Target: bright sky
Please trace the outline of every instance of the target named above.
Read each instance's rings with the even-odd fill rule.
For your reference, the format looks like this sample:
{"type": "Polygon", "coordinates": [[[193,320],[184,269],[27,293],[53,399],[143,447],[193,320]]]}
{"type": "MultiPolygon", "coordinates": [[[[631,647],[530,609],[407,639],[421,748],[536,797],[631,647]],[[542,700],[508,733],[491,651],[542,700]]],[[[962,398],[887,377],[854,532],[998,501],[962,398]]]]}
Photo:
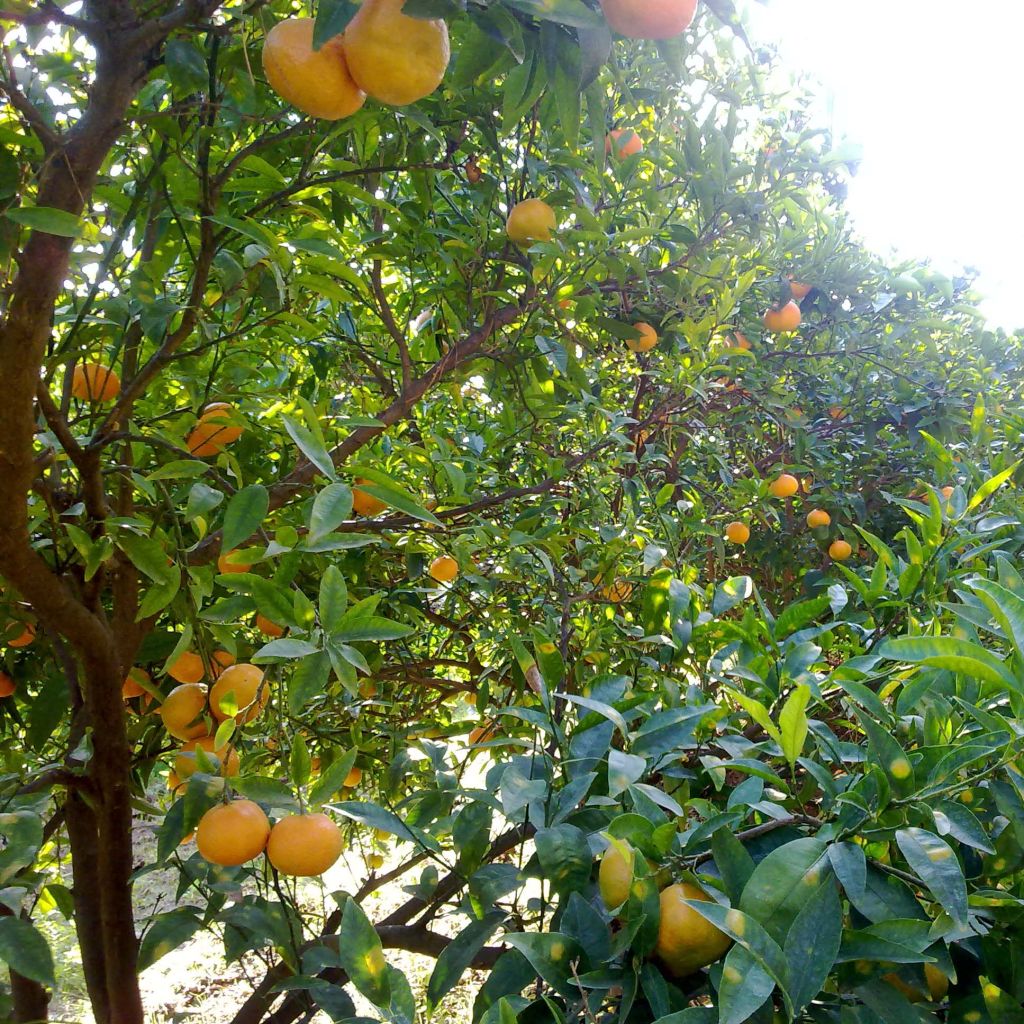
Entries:
{"type": "Polygon", "coordinates": [[[753,45],[776,44],[787,67],[796,72],[807,71],[824,83],[824,111],[838,139],[844,136],[865,146],[864,161],[850,188],[849,207],[863,240],[880,253],[931,260],[936,268],[947,273],[972,265],[981,272],[977,288],[985,297],[984,308],[993,326],[1024,329],[1024,76],[1021,69],[1021,44],[1024,39],[1024,1],[1014,0],[746,0],[753,45]]]}

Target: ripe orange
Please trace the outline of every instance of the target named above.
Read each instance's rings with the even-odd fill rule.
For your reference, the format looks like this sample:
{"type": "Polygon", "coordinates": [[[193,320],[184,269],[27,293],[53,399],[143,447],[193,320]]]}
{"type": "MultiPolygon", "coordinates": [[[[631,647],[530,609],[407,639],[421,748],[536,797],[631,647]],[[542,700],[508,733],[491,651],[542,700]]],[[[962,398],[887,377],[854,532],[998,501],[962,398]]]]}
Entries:
{"type": "Polygon", "coordinates": [[[790,289],[793,300],[800,301],[808,295],[814,286],[797,282],[790,277],[790,289]]]}
{"type": "Polygon", "coordinates": [[[748,338],[741,332],[737,331],[730,334],[730,339],[732,343],[725,351],[732,351],[736,350],[749,351],[752,349],[752,345],[748,338]]]}
{"type": "Polygon", "coordinates": [[[177,796],[181,790],[185,789],[185,785],[175,772],[172,769],[167,776],[167,788],[173,795],[177,796]]]}
{"type": "Polygon", "coordinates": [[[344,788],[355,788],[361,782],[362,776],[362,769],[357,766],[353,766],[346,777],[344,784],[344,788]]]}
{"type": "Polygon", "coordinates": [[[626,340],[627,348],[636,353],[645,353],[651,350],[658,344],[659,338],[653,327],[647,323],[641,322],[634,325],[637,336],[626,340]]]}
{"type": "Polygon", "coordinates": [[[211,435],[210,440],[223,445],[228,445],[238,440],[244,432],[244,427],[237,422],[238,417],[234,409],[229,403],[217,402],[206,406],[198,421],[198,425],[205,424],[214,426],[218,429],[216,434],[211,435]]]}
{"type": "Polygon", "coordinates": [[[749,540],[751,532],[748,525],[739,521],[733,521],[726,528],[725,534],[727,539],[732,543],[738,545],[745,545],[749,540]]]}
{"type": "Polygon", "coordinates": [[[88,362],[76,364],[72,376],[71,392],[74,397],[84,401],[95,402],[111,402],[120,394],[121,384],[119,377],[111,368],[99,363],[88,362]]]}
{"type": "Polygon", "coordinates": [[[806,519],[808,527],[813,529],[830,525],[831,521],[831,516],[825,510],[819,509],[815,509],[808,513],[806,519]]]}
{"type": "Polygon", "coordinates": [[[262,614],[258,613],[255,620],[255,625],[258,631],[270,638],[278,638],[284,635],[285,629],[262,614]]]}
{"type": "MultiPolygon", "coordinates": [[[[385,502],[355,486],[352,490],[353,504],[353,509],[357,514],[367,517],[376,517],[388,507],[385,502]]],[[[368,482],[361,479],[356,479],[356,484],[368,482]]]]}
{"type": "Polygon", "coordinates": [[[266,850],[267,856],[273,866],[284,875],[308,877],[321,875],[337,861],[344,847],[342,831],[331,818],[322,813],[290,815],[278,821],[272,828],[266,850]]]}
{"type": "Polygon", "coordinates": [[[450,583],[459,575],[459,567],[457,561],[449,555],[442,555],[434,559],[430,564],[429,571],[430,576],[436,581],[440,583],[450,583]]]}
{"type": "Polygon", "coordinates": [[[11,696],[15,691],[15,684],[13,679],[5,672],[0,671],[0,698],[5,698],[11,696]]]}
{"type": "Polygon", "coordinates": [[[215,736],[203,736],[185,743],[174,761],[174,771],[180,779],[185,780],[192,776],[199,768],[198,761],[194,753],[196,749],[201,749],[219,764],[219,774],[225,776],[237,776],[240,769],[240,759],[234,747],[228,744],[215,749],[215,736]]]}
{"type": "Polygon", "coordinates": [[[783,473],[770,483],[769,487],[769,491],[771,495],[777,498],[788,498],[796,494],[799,488],[799,483],[796,477],[787,473],[783,473]]]}
{"type": "Polygon", "coordinates": [[[616,32],[628,38],[639,39],[667,39],[682,33],[692,23],[698,0],[601,0],[602,9],[609,26],[616,32]]]}
{"type": "Polygon", "coordinates": [[[369,679],[365,679],[360,685],[358,691],[359,695],[364,699],[371,699],[377,696],[379,690],[373,680],[369,679]]]}
{"type": "Polygon", "coordinates": [[[835,561],[844,561],[850,558],[852,554],[852,547],[847,541],[840,539],[833,541],[828,550],[829,556],[835,561]]]}
{"type": "Polygon", "coordinates": [[[271,831],[269,822],[263,810],[250,800],[237,800],[227,804],[220,804],[207,811],[200,820],[196,832],[197,847],[201,855],[210,862],[225,867],[237,866],[254,859],[265,849],[271,831]]]}
{"type": "Polygon", "coordinates": [[[271,88],[290,105],[311,116],[333,121],[349,116],[362,107],[367,96],[352,78],[345,55],[342,36],[336,36],[328,41],[316,52],[313,48],[314,18],[290,18],[276,24],[267,35],[262,54],[263,67],[271,88]]]}
{"type": "Polygon", "coordinates": [[[352,78],[365,93],[386,104],[400,106],[413,103],[433,93],[442,81],[451,56],[447,26],[444,20],[415,18],[402,13],[405,0],[365,0],[344,31],[343,43],[345,55],[352,78]]]}
{"type": "Polygon", "coordinates": [[[635,852],[629,847],[624,847],[627,853],[623,853],[618,846],[610,845],[602,857],[598,874],[598,881],[601,897],[607,909],[611,910],[623,904],[628,897],[633,878],[635,852]]]}
{"type": "Polygon", "coordinates": [[[688,900],[708,901],[708,896],[698,887],[688,883],[670,885],[660,895],[661,916],[655,953],[673,976],[683,978],[700,968],[719,960],[731,946],[731,939],[684,902],[688,900]]]}
{"type": "Polygon", "coordinates": [[[800,308],[795,302],[791,301],[780,307],[770,307],[763,316],[764,327],[769,331],[775,333],[789,332],[797,329],[800,325],[802,317],[800,308]]]}
{"type": "MultiPolygon", "coordinates": [[[[22,627],[21,632],[17,634],[14,638],[7,641],[8,646],[15,648],[20,648],[28,646],[32,644],[36,637],[36,625],[32,622],[25,622],[20,624],[22,627]]],[[[12,623],[8,628],[8,634],[13,631],[11,627],[19,625],[18,623],[12,623]]]]}
{"type": "Polygon", "coordinates": [[[235,657],[229,652],[225,650],[216,650],[211,656],[210,669],[210,673],[213,679],[217,680],[221,675],[225,669],[235,664],[235,657]]]}
{"type": "Polygon", "coordinates": [[[554,210],[545,202],[536,198],[529,198],[515,205],[509,213],[506,226],[507,235],[516,245],[529,246],[536,242],[549,242],[558,224],[554,210]]]}
{"type": "Polygon", "coordinates": [[[252,567],[251,563],[247,563],[241,560],[241,557],[237,551],[233,550],[223,554],[219,557],[217,562],[218,570],[221,574],[235,574],[246,573],[250,571],[252,567]]]}
{"type": "Polygon", "coordinates": [[[197,683],[186,683],[175,688],[168,694],[160,708],[160,714],[167,732],[180,740],[192,740],[209,734],[209,729],[202,717],[206,706],[207,686],[197,683]]]}
{"type": "Polygon", "coordinates": [[[631,129],[613,129],[606,135],[605,146],[605,152],[621,159],[640,153],[644,150],[644,144],[641,138],[631,129]]]}
{"type": "Polygon", "coordinates": [[[149,693],[140,683],[151,683],[151,677],[143,668],[135,667],[130,670],[123,683],[122,692],[123,699],[129,699],[136,698],[149,693]]]}
{"type": "Polygon", "coordinates": [[[167,672],[172,678],[181,683],[197,683],[205,676],[205,669],[201,657],[191,651],[185,651],[168,667],[167,672]]]}
{"type": "Polygon", "coordinates": [[[611,603],[618,604],[625,602],[631,597],[633,590],[633,586],[630,582],[623,580],[617,580],[612,583],[602,588],[602,594],[605,599],[611,603]]]}
{"type": "Polygon", "coordinates": [[[269,687],[264,681],[264,672],[256,666],[245,662],[225,668],[210,691],[210,706],[213,714],[219,721],[229,717],[230,712],[223,710],[222,703],[232,694],[234,705],[238,710],[234,720],[240,725],[250,721],[257,717],[269,701],[269,687]]]}
{"type": "Polygon", "coordinates": [[[189,453],[200,458],[205,458],[218,455],[225,447],[221,425],[210,421],[199,421],[187,437],[186,442],[186,447],[189,453]]]}
{"type": "Polygon", "coordinates": [[[495,738],[499,734],[498,723],[492,723],[488,725],[475,727],[469,734],[468,739],[469,745],[473,746],[495,738]]]}

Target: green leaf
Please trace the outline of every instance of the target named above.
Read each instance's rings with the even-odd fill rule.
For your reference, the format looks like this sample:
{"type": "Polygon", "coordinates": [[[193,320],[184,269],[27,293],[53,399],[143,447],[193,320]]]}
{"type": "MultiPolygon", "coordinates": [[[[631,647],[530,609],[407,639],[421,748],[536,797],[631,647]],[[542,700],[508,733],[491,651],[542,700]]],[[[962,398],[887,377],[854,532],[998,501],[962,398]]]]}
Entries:
{"type": "Polygon", "coordinates": [[[336,471],[329,453],[321,440],[311,431],[291,418],[286,416],[282,418],[285,428],[289,435],[309,462],[317,468],[325,476],[332,481],[336,479],[336,471]]]}
{"type": "Polygon", "coordinates": [[[197,932],[203,923],[194,910],[183,908],[179,908],[157,916],[146,931],[140,944],[138,957],[137,970],[141,973],[164,956],[181,946],[197,932]]]}
{"type": "Polygon", "coordinates": [[[319,806],[330,800],[333,796],[341,791],[355,763],[358,753],[358,748],[351,748],[340,757],[333,761],[321,774],[309,791],[308,802],[311,806],[319,806]]]}
{"type": "Polygon", "coordinates": [[[314,50],[319,50],[324,44],[335,36],[343,32],[358,9],[358,5],[351,0],[319,0],[316,6],[316,18],[314,26],[313,45],[314,50]]]}
{"type": "Polygon", "coordinates": [[[404,821],[396,814],[370,801],[341,801],[331,804],[332,809],[345,816],[377,830],[387,831],[402,841],[412,841],[425,848],[440,853],[440,847],[437,841],[422,830],[404,821]]]}
{"type": "Polygon", "coordinates": [[[724,691],[738,704],[742,707],[753,720],[757,724],[781,747],[783,746],[782,734],[773,721],[766,707],[754,698],[747,695],[738,690],[723,686],[724,691]]]}
{"type": "Polygon", "coordinates": [[[50,949],[45,939],[30,922],[17,917],[0,917],[0,959],[6,962],[11,969],[26,978],[44,985],[55,986],[54,963],[50,949]]]}
{"type": "Polygon", "coordinates": [[[879,765],[886,774],[896,794],[905,798],[917,790],[916,775],[913,765],[907,754],[889,732],[867,714],[859,710],[855,713],[861,725],[867,735],[871,752],[879,765]]]}
{"type": "Polygon", "coordinates": [[[348,643],[363,641],[381,641],[398,639],[408,636],[414,632],[414,628],[379,616],[363,616],[353,619],[345,619],[340,628],[331,635],[335,642],[348,643]]]}
{"type": "Polygon", "coordinates": [[[724,826],[715,831],[711,838],[711,849],[715,864],[721,874],[727,892],[734,904],[738,904],[744,889],[755,868],[754,861],[731,829],[724,826]]]}
{"type": "Polygon", "coordinates": [[[322,489],[315,499],[311,510],[308,540],[313,543],[335,530],[342,523],[351,518],[352,508],[352,492],[349,486],[342,482],[335,482],[322,489]]]}
{"type": "Polygon", "coordinates": [[[757,919],[777,942],[782,943],[791,925],[806,902],[822,884],[828,884],[829,866],[826,857],[826,844],[817,838],[805,837],[787,843],[773,851],[759,863],[745,886],[739,909],[757,919]]]}
{"type": "Polygon", "coordinates": [[[808,731],[808,720],[805,711],[811,695],[810,686],[801,683],[791,693],[779,716],[779,723],[781,734],[781,745],[784,755],[792,768],[802,752],[808,731]]]}
{"type": "Polygon", "coordinates": [[[288,684],[288,712],[294,717],[298,717],[309,701],[318,696],[323,696],[327,691],[327,684],[331,677],[331,659],[326,651],[315,649],[312,653],[305,655],[296,667],[288,684]]]}
{"type": "Polygon", "coordinates": [[[555,892],[566,893],[583,888],[589,879],[592,866],[592,857],[585,833],[575,826],[568,824],[562,824],[557,826],[538,830],[534,839],[540,866],[555,892]]]}
{"type": "Polygon", "coordinates": [[[983,483],[967,502],[967,512],[971,511],[983,503],[1015,474],[1021,464],[1019,461],[983,483]]]}
{"type": "Polygon", "coordinates": [[[256,651],[252,658],[253,663],[269,662],[280,659],[289,660],[301,658],[317,653],[320,649],[311,642],[295,638],[287,637],[273,640],[256,651]]]}
{"type": "Polygon", "coordinates": [[[504,941],[518,950],[525,956],[540,977],[561,995],[567,998],[579,997],[579,990],[573,981],[570,966],[582,953],[578,943],[568,935],[556,932],[546,933],[509,933],[504,936],[504,941]]]}
{"type": "Polygon", "coordinates": [[[22,206],[7,209],[4,214],[7,219],[30,229],[61,237],[78,238],[83,226],[79,217],[65,211],[48,207],[22,206]]]}
{"type": "Polygon", "coordinates": [[[831,971],[842,941],[843,925],[843,911],[836,888],[833,884],[825,884],[818,887],[800,910],[786,936],[784,950],[788,966],[788,985],[795,1012],[799,1013],[821,990],[831,971]]]}
{"type": "Polygon", "coordinates": [[[978,644],[950,637],[902,637],[889,640],[876,649],[876,653],[891,660],[930,665],[956,672],[1019,692],[1021,688],[1016,678],[999,658],[978,644]]]}
{"type": "Polygon", "coordinates": [[[321,627],[329,634],[334,634],[341,628],[348,603],[348,592],[344,577],[336,565],[329,565],[321,579],[318,608],[321,627]]]}
{"type": "Polygon", "coordinates": [[[1000,584],[986,579],[967,580],[967,585],[978,594],[995,621],[1002,629],[1006,637],[1012,640],[1018,656],[1024,657],[1024,599],[1000,584]]]}
{"type": "Polygon", "coordinates": [[[269,511],[269,493],[263,485],[254,484],[241,489],[232,496],[225,511],[221,547],[225,554],[233,550],[249,538],[259,529],[269,511]]]}
{"type": "Polygon", "coordinates": [[[753,594],[753,580],[748,576],[741,576],[728,579],[716,587],[712,601],[711,612],[713,616],[717,617],[722,615],[747,599],[753,594]]]}
{"type": "Polygon", "coordinates": [[[752,1018],[757,1010],[764,1004],[775,988],[775,982],[770,973],[759,965],[754,955],[742,945],[734,945],[725,957],[719,989],[719,1024],[742,1024],[752,1018]]]}
{"type": "Polygon", "coordinates": [[[958,859],[953,849],[940,837],[920,828],[913,827],[897,830],[896,840],[900,850],[913,870],[925,883],[946,912],[960,928],[968,928],[968,900],[966,882],[958,859]]]}
{"type": "Polygon", "coordinates": [[[391,985],[381,941],[362,908],[354,899],[348,898],[345,903],[339,935],[338,954],[342,966],[359,992],[378,1007],[387,1007],[391,998],[391,985]]]}
{"type": "Polygon", "coordinates": [[[427,987],[428,1012],[432,1012],[444,997],[457,985],[479,951],[505,920],[506,914],[502,911],[495,911],[480,920],[473,921],[462,929],[456,937],[442,951],[431,974],[427,987]]]}

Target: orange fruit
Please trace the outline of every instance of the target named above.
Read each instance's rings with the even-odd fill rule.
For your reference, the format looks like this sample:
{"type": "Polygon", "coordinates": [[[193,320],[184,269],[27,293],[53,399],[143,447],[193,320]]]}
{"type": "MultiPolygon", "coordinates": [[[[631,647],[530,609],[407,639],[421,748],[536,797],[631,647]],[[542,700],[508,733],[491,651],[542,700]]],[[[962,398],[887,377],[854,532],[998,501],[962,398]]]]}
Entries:
{"type": "Polygon", "coordinates": [[[229,403],[218,402],[207,405],[199,419],[197,425],[211,425],[217,427],[217,433],[210,435],[210,441],[225,446],[238,440],[244,432],[243,426],[238,423],[234,408],[229,403]]]}
{"type": "Polygon", "coordinates": [[[609,26],[616,32],[628,38],[661,40],[671,38],[683,32],[692,22],[697,5],[697,0],[601,0],[601,6],[609,26]]]}
{"type": "Polygon", "coordinates": [[[362,777],[362,769],[357,766],[353,766],[346,777],[344,784],[344,788],[354,788],[360,784],[362,777]]]}
{"type": "Polygon", "coordinates": [[[329,40],[318,50],[313,49],[314,18],[289,18],[276,24],[266,36],[262,54],[263,67],[271,88],[290,105],[308,115],[328,120],[336,120],[352,115],[364,105],[366,95],[353,79],[348,66],[341,34],[329,40]]]}
{"type": "Polygon", "coordinates": [[[278,638],[284,635],[285,629],[262,614],[258,613],[255,620],[255,625],[258,631],[264,635],[271,638],[278,638]]]}
{"type": "Polygon", "coordinates": [[[174,771],[181,780],[187,779],[197,771],[199,767],[194,751],[200,748],[219,763],[219,774],[226,776],[237,776],[241,767],[239,757],[233,746],[228,744],[215,749],[215,736],[204,736],[186,742],[174,759],[174,771]]]}
{"type": "Polygon", "coordinates": [[[840,539],[833,541],[828,550],[829,556],[835,561],[844,561],[850,558],[852,554],[852,547],[847,541],[840,539]]]}
{"type": "Polygon", "coordinates": [[[738,545],[745,545],[749,540],[751,532],[748,525],[739,521],[733,521],[726,528],[725,534],[727,539],[732,543],[738,545]]]}
{"type": "Polygon", "coordinates": [[[378,689],[375,683],[370,679],[365,679],[360,685],[358,690],[359,696],[365,699],[371,699],[377,696],[378,689]]]}
{"type": "Polygon", "coordinates": [[[638,335],[634,338],[627,339],[626,343],[628,348],[635,353],[646,353],[655,347],[658,343],[658,335],[652,326],[649,324],[641,322],[633,325],[638,335]]]}
{"type": "Polygon", "coordinates": [[[76,364],[72,374],[71,394],[78,399],[91,402],[109,402],[114,400],[121,391],[121,383],[119,377],[113,370],[103,364],[89,362],[76,364]]]}
{"type": "Polygon", "coordinates": [[[630,582],[623,580],[616,580],[615,582],[602,588],[602,597],[611,603],[618,604],[625,602],[631,597],[633,590],[633,586],[630,582]]]}
{"type": "Polygon", "coordinates": [[[416,18],[402,13],[406,0],[364,0],[343,35],[344,52],[352,78],[364,92],[385,104],[399,106],[413,103],[433,93],[442,82],[450,57],[450,47],[447,26],[444,20],[416,18]]]}
{"type": "Polygon", "coordinates": [[[149,695],[147,690],[141,684],[142,682],[151,683],[151,678],[148,672],[141,668],[135,667],[130,670],[123,683],[122,692],[123,698],[127,700],[145,695],[149,695]]]}
{"type": "Polygon", "coordinates": [[[529,198],[515,205],[509,213],[506,226],[507,235],[516,245],[529,246],[537,242],[549,242],[558,224],[554,210],[545,202],[536,198],[529,198]]]}
{"type": "Polygon", "coordinates": [[[186,440],[186,447],[191,455],[203,458],[219,455],[226,443],[223,439],[223,428],[220,424],[210,421],[199,421],[189,434],[186,440]]]}
{"type": "Polygon", "coordinates": [[[205,669],[201,657],[191,651],[185,651],[168,667],[167,672],[172,678],[181,683],[197,683],[205,676],[205,669]]]}
{"type": "Polygon", "coordinates": [[[168,694],[160,708],[160,713],[165,728],[170,735],[182,740],[192,740],[209,734],[209,729],[202,717],[206,706],[207,694],[207,686],[197,683],[186,683],[175,688],[168,694]]]}
{"type": "Polygon", "coordinates": [[[282,874],[303,877],[319,876],[331,867],[340,857],[344,844],[341,830],[331,818],[322,813],[290,815],[279,820],[272,828],[266,850],[267,856],[273,866],[282,874]]]}
{"type": "Polygon", "coordinates": [[[793,300],[800,301],[806,297],[814,286],[797,282],[790,277],[790,289],[793,300]]]}
{"type": "Polygon", "coordinates": [[[184,789],[185,785],[175,772],[172,769],[167,776],[167,788],[174,796],[178,795],[180,791],[184,789]]]}
{"type": "Polygon", "coordinates": [[[772,306],[764,313],[763,320],[764,327],[769,331],[775,333],[780,333],[793,331],[800,326],[802,316],[800,308],[795,302],[791,301],[780,307],[772,306]]]}
{"type": "Polygon", "coordinates": [[[225,669],[235,664],[235,657],[229,652],[225,650],[217,650],[211,655],[210,674],[214,680],[218,679],[225,669]]]}
{"type": "MultiPolygon", "coordinates": [[[[376,517],[388,507],[385,502],[355,486],[352,490],[353,504],[353,509],[357,514],[367,517],[376,517]]],[[[357,478],[356,484],[368,482],[357,478]]]]}
{"type": "MultiPolygon", "coordinates": [[[[954,486],[950,485],[942,487],[940,492],[944,499],[948,501],[952,498],[955,490],[954,486]]],[[[13,642],[11,645],[14,646],[13,642]]]]}
{"type": "Polygon", "coordinates": [[[836,420],[844,418],[846,414],[845,409],[839,405],[832,405],[828,407],[828,414],[831,419],[836,420]]]}
{"type": "MultiPolygon", "coordinates": [[[[21,632],[17,634],[14,638],[7,641],[8,646],[15,648],[20,648],[28,646],[33,643],[36,637],[36,627],[34,623],[30,622],[20,623],[22,627],[21,632]]],[[[11,632],[10,625],[7,632],[11,632]]],[[[11,625],[18,626],[17,622],[11,625]]]]}
{"type": "Polygon", "coordinates": [[[808,527],[813,529],[830,525],[831,521],[831,516],[825,510],[819,509],[815,509],[808,513],[806,519],[808,527]]]}
{"type": "Polygon", "coordinates": [[[624,847],[627,852],[623,853],[618,846],[610,845],[602,857],[598,874],[598,881],[601,897],[607,909],[611,910],[623,904],[628,898],[633,878],[635,852],[629,847],[624,847]]]}
{"type": "Polygon", "coordinates": [[[655,953],[673,977],[683,978],[697,970],[720,959],[731,945],[731,939],[687,904],[685,900],[708,901],[708,896],[698,887],[688,883],[670,885],[660,895],[661,916],[655,953]]]}
{"type": "Polygon", "coordinates": [[[252,860],[265,849],[270,833],[270,824],[263,810],[254,802],[247,800],[237,800],[230,803],[217,805],[206,812],[200,820],[196,832],[196,839],[199,852],[207,861],[224,867],[234,867],[252,860]]]}
{"type": "Polygon", "coordinates": [[[0,671],[0,698],[5,698],[11,696],[15,691],[15,684],[11,676],[4,672],[0,671]]]}
{"type": "Polygon", "coordinates": [[[741,332],[737,331],[730,335],[731,344],[725,351],[736,350],[749,351],[752,349],[752,345],[748,338],[741,332]]]}
{"type": "Polygon", "coordinates": [[[231,695],[236,708],[235,721],[240,725],[250,721],[257,717],[269,701],[269,687],[264,681],[264,672],[256,666],[246,663],[241,663],[225,668],[210,691],[210,706],[213,714],[219,721],[229,717],[230,712],[222,710],[222,702],[231,695]]]}
{"type": "Polygon", "coordinates": [[[799,483],[796,477],[790,474],[784,473],[771,482],[769,486],[769,491],[771,495],[777,498],[788,498],[796,494],[799,488],[799,483]]]}
{"type": "Polygon", "coordinates": [[[429,569],[430,576],[436,581],[440,583],[450,583],[459,575],[459,567],[457,561],[449,555],[443,555],[434,559],[431,563],[429,569]]]}
{"type": "Polygon", "coordinates": [[[252,563],[247,563],[241,560],[241,557],[235,549],[219,556],[217,564],[219,573],[224,574],[236,574],[249,572],[252,567],[252,563]]]}
{"type": "Polygon", "coordinates": [[[493,739],[497,736],[499,731],[497,722],[475,728],[469,733],[468,742],[471,746],[493,739]]]}
{"type": "Polygon", "coordinates": [[[643,152],[644,144],[641,138],[630,129],[613,129],[606,135],[605,146],[605,152],[621,159],[643,152]]]}
{"type": "Polygon", "coordinates": [[[366,861],[367,864],[371,869],[376,870],[382,867],[386,861],[382,854],[372,853],[367,856],[366,861]]]}

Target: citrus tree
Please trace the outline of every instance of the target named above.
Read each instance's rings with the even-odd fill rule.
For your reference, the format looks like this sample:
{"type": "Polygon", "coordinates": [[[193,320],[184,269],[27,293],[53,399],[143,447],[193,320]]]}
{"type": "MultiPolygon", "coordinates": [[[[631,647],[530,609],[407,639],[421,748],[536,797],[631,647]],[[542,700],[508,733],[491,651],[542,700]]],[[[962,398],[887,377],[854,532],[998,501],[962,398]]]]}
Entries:
{"type": "Polygon", "coordinates": [[[87,0],[80,6],[8,4],[0,85],[0,252],[6,272],[0,335],[0,564],[5,650],[0,686],[0,957],[11,971],[3,1005],[13,1021],[46,1020],[55,977],[41,923],[57,913],[74,921],[93,1017],[102,1024],[143,1021],[138,974],[203,929],[263,971],[233,1022],[366,1019],[415,1020],[431,1014],[471,967],[486,970],[473,1021],[738,1023],[749,1020],[1014,1022],[1022,1019],[1024,587],[1017,458],[1024,429],[1020,338],[986,330],[969,282],[920,266],[888,266],[859,246],[844,219],[843,194],[858,154],[812,124],[812,97],[779,81],[725,0],[325,0],[312,12],[273,2],[87,0]],[[296,879],[322,877],[346,848],[360,852],[364,878],[314,914],[296,879]],[[181,905],[139,914],[131,890],[142,874],[176,869],[181,905]],[[436,960],[423,992],[387,959],[396,948],[436,960]],[[366,914],[367,896],[401,883],[405,901],[380,920],[366,914]],[[156,853],[139,861],[133,821],[157,830],[156,853]]]}

